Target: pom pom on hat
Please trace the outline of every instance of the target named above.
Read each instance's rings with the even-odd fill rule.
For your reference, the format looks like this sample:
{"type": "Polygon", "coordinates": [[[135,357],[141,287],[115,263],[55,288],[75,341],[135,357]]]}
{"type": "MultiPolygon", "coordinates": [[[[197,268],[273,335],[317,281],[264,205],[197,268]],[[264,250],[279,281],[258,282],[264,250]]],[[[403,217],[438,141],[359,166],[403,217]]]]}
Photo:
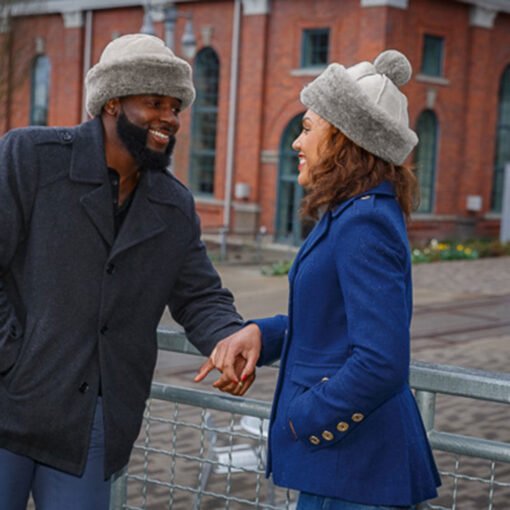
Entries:
{"type": "Polygon", "coordinates": [[[378,72],[385,75],[397,86],[401,86],[408,82],[412,74],[412,68],[408,59],[400,52],[396,50],[388,50],[381,53],[374,61],[374,65],[378,72]]]}

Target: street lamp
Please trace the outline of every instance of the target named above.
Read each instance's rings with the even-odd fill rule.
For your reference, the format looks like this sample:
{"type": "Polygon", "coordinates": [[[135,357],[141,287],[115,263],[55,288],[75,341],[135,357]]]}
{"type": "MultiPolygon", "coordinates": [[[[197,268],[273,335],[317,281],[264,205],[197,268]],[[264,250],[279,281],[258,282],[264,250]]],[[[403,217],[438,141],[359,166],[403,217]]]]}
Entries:
{"type": "MultiPolygon", "coordinates": [[[[186,18],[186,22],[183,34],[181,40],[181,49],[184,56],[188,59],[192,59],[195,55],[197,44],[193,29],[192,21],[192,17],[190,13],[180,13],[173,2],[168,2],[163,7],[163,18],[165,29],[165,44],[175,52],[175,29],[178,17],[182,17],[186,18]]],[[[148,0],[144,6],[144,14],[143,23],[140,32],[151,35],[155,35],[155,31],[152,12],[154,8],[148,0]]]]}
{"type": "Polygon", "coordinates": [[[151,12],[151,7],[148,1],[144,5],[144,11],[143,22],[139,32],[144,34],[151,35],[156,35],[151,12]]]}

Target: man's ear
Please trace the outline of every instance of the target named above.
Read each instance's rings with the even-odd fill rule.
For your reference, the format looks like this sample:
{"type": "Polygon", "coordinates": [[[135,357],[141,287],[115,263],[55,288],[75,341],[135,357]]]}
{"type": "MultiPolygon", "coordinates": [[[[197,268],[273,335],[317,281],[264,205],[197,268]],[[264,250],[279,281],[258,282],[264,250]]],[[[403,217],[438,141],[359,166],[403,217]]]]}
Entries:
{"type": "Polygon", "coordinates": [[[114,117],[116,117],[120,110],[120,100],[117,98],[112,98],[106,102],[103,108],[105,113],[114,117]]]}

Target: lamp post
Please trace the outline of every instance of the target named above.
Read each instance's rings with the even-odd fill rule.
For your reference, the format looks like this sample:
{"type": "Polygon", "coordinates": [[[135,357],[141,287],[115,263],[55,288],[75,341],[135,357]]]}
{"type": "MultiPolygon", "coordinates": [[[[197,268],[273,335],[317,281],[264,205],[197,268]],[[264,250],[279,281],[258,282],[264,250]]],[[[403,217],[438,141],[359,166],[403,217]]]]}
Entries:
{"type": "Polygon", "coordinates": [[[156,35],[152,17],[151,10],[151,4],[147,1],[144,5],[144,13],[142,25],[139,31],[141,33],[149,35],[156,35]]]}
{"type": "MultiPolygon", "coordinates": [[[[163,18],[165,30],[164,39],[167,46],[175,52],[175,29],[178,17],[182,17],[186,18],[186,22],[183,34],[181,38],[181,50],[183,55],[188,59],[192,59],[196,51],[197,44],[193,29],[192,21],[192,17],[190,13],[180,13],[173,2],[168,2],[163,7],[163,18]]],[[[144,6],[144,14],[143,23],[140,32],[151,35],[155,35],[155,31],[152,12],[154,9],[149,0],[147,0],[144,6]]]]}

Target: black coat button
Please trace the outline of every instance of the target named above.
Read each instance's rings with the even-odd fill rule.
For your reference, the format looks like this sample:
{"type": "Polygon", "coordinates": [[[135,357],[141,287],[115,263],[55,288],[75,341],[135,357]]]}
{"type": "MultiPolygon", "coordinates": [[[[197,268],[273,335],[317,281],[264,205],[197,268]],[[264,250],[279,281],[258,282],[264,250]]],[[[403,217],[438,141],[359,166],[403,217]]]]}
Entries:
{"type": "Polygon", "coordinates": [[[85,393],[89,390],[89,386],[87,382],[84,382],[80,385],[79,390],[80,392],[84,394],[85,393]]]}
{"type": "Polygon", "coordinates": [[[106,325],[105,325],[100,329],[100,333],[103,335],[105,335],[108,330],[108,326],[106,325]]]}
{"type": "Polygon", "coordinates": [[[114,264],[113,263],[109,263],[107,266],[106,270],[107,274],[112,275],[115,271],[116,269],[114,264]]]}
{"type": "Polygon", "coordinates": [[[64,131],[62,134],[62,140],[65,142],[70,142],[73,138],[72,134],[68,131],[64,131]]]}

